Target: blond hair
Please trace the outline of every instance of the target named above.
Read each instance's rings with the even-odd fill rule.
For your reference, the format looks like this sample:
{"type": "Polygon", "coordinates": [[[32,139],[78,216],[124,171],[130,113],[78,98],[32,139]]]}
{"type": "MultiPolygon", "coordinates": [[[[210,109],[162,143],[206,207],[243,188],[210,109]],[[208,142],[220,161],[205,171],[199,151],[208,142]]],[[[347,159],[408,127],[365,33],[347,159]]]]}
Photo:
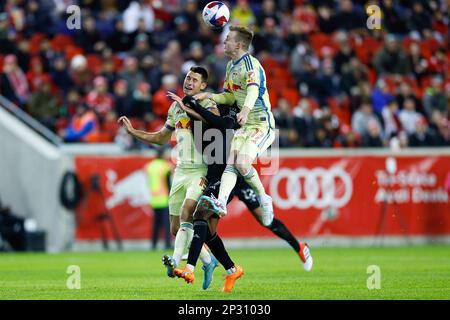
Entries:
{"type": "Polygon", "coordinates": [[[253,39],[254,34],[252,30],[250,28],[241,26],[231,26],[229,31],[235,31],[236,33],[236,40],[243,43],[244,50],[248,50],[251,43],[253,39]]]}

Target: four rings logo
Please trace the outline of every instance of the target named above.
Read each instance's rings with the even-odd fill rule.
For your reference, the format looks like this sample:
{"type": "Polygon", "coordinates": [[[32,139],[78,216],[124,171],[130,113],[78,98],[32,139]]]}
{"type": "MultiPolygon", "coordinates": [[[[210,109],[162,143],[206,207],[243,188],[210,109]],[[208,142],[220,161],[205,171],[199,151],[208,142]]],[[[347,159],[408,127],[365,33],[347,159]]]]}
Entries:
{"type": "Polygon", "coordinates": [[[351,198],[353,190],[352,180],[350,176],[346,171],[339,167],[335,167],[328,169],[318,167],[313,169],[300,168],[292,169],[284,168],[277,172],[271,181],[270,188],[270,193],[274,201],[279,208],[286,209],[294,207],[301,209],[312,207],[319,209],[323,209],[329,207],[340,208],[346,205],[351,198]],[[285,186],[287,198],[279,195],[280,190],[279,185],[285,178],[287,181],[285,186]]]}

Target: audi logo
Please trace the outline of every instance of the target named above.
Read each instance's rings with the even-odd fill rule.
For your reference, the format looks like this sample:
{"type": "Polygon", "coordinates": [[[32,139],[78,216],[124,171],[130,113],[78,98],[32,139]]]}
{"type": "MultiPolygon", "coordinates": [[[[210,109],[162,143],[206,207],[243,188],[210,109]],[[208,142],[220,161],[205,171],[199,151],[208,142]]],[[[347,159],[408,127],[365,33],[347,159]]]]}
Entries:
{"type": "Polygon", "coordinates": [[[319,209],[323,209],[329,207],[340,208],[346,205],[351,198],[353,190],[352,180],[349,174],[340,167],[334,167],[329,169],[318,167],[311,169],[301,168],[294,169],[284,168],[278,171],[271,181],[270,186],[270,193],[276,205],[282,209],[289,209],[294,207],[300,209],[304,209],[312,207],[319,209]],[[283,179],[287,179],[286,188],[286,192],[287,198],[281,197],[279,193],[279,184],[283,179]]]}

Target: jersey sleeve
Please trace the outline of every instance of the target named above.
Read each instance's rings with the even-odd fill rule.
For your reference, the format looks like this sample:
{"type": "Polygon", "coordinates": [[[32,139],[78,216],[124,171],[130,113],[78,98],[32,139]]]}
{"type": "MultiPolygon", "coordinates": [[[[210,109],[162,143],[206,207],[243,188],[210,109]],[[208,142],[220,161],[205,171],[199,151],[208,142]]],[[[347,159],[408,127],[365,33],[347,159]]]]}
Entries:
{"type": "Polygon", "coordinates": [[[168,115],[164,126],[168,129],[173,131],[174,129],[175,131],[175,124],[174,111],[176,104],[176,102],[173,102],[170,107],[168,111],[168,115]]]}
{"type": "Polygon", "coordinates": [[[260,74],[259,67],[256,63],[252,62],[252,58],[248,57],[244,59],[245,65],[245,81],[247,89],[250,86],[255,86],[259,87],[260,86],[261,78],[260,74]]]}

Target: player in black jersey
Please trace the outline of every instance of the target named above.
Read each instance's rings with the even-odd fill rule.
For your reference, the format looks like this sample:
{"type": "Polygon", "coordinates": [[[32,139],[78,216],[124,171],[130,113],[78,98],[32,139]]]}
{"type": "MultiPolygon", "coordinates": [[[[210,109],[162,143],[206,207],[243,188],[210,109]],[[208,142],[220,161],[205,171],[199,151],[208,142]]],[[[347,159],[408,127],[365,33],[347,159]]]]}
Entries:
{"type": "MultiPolygon", "coordinates": [[[[194,214],[194,237],[192,241],[189,253],[187,266],[183,269],[177,269],[174,273],[179,276],[184,278],[187,282],[192,282],[194,278],[193,271],[202,246],[206,242],[210,248],[209,242],[219,237],[215,231],[220,217],[210,210],[209,202],[205,199],[209,197],[217,197],[219,191],[221,176],[226,166],[227,152],[229,149],[229,143],[233,135],[233,129],[237,129],[237,124],[236,115],[239,111],[238,106],[232,107],[219,108],[220,115],[215,114],[201,107],[195,99],[191,97],[187,97],[182,101],[184,110],[195,120],[199,119],[208,124],[210,128],[218,129],[221,134],[211,135],[223,141],[214,141],[216,147],[222,145],[222,150],[215,150],[216,154],[213,156],[206,153],[208,165],[207,179],[208,183],[203,196],[199,199],[199,203],[194,214]],[[217,156],[217,151],[222,152],[221,156],[217,156]]],[[[264,221],[261,216],[263,212],[254,190],[247,184],[243,178],[239,177],[232,194],[229,198],[228,202],[230,202],[235,194],[244,202],[252,214],[260,224],[268,228],[275,234],[289,243],[305,264],[306,259],[302,256],[305,246],[303,243],[299,243],[291,233],[281,221],[273,217],[271,221],[264,221]]],[[[229,269],[228,266],[234,266],[234,265],[223,246],[223,256],[218,256],[213,252],[216,257],[223,265],[229,274],[223,291],[229,291],[233,288],[234,281],[238,279],[242,273],[237,276],[242,270],[229,269]]],[[[202,149],[205,150],[213,142],[205,142],[202,135],[201,141],[203,142],[202,149]]],[[[199,140],[198,136],[195,140],[199,140]]]]}

